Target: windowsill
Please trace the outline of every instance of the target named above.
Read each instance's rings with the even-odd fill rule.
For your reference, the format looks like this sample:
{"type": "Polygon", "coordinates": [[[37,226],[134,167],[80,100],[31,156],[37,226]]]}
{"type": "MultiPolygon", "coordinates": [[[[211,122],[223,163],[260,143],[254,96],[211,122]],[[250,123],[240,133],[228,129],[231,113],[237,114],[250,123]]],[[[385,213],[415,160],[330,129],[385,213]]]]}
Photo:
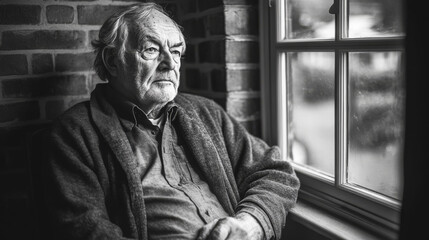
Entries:
{"type": "Polygon", "coordinates": [[[354,239],[359,240],[366,239],[364,240],[377,239],[386,239],[369,231],[359,227],[328,212],[303,201],[298,201],[296,205],[289,214],[289,217],[293,219],[296,222],[301,224],[322,235],[332,239],[354,239]]]}

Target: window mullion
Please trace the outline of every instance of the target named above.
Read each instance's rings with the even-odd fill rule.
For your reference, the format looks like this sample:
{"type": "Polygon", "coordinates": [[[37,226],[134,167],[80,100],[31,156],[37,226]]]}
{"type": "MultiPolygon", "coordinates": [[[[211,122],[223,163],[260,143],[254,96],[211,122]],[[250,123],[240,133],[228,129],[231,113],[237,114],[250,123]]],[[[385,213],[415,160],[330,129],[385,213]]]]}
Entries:
{"type": "Polygon", "coordinates": [[[291,106],[288,106],[286,93],[288,92],[287,85],[287,81],[289,81],[287,74],[287,64],[289,64],[286,57],[286,53],[278,53],[277,60],[277,75],[278,73],[276,87],[277,85],[277,91],[276,93],[278,106],[277,104],[277,120],[278,118],[277,126],[278,132],[285,133],[287,134],[278,134],[278,144],[281,150],[282,150],[281,155],[285,158],[289,157],[288,146],[288,131],[291,131],[288,128],[288,108],[291,106]]]}
{"type": "Polygon", "coordinates": [[[348,63],[347,52],[340,50],[336,50],[336,54],[335,67],[336,71],[335,75],[336,87],[336,113],[335,120],[337,121],[336,128],[336,143],[335,172],[335,184],[337,187],[342,185],[346,183],[347,173],[346,167],[347,159],[347,108],[348,96],[347,75],[348,63]]]}
{"type": "MultiPolygon", "coordinates": [[[[336,125],[335,146],[336,150],[335,159],[335,185],[339,187],[347,182],[347,173],[346,169],[347,157],[347,73],[347,53],[340,48],[336,48],[335,53],[335,75],[336,97],[335,103],[336,107],[335,116],[336,125]]],[[[343,38],[347,36],[347,5],[346,0],[336,0],[338,3],[338,11],[335,17],[335,42],[339,43],[343,38]]]]}
{"type": "Polygon", "coordinates": [[[336,28],[337,26],[336,33],[336,40],[338,41],[348,37],[348,0],[336,0],[339,1],[339,11],[337,15],[336,16],[336,28]]]}
{"type": "Polygon", "coordinates": [[[285,24],[288,24],[288,20],[287,22],[286,19],[285,12],[290,10],[287,8],[286,7],[286,1],[278,0],[275,3],[277,14],[276,13],[277,19],[277,42],[285,39],[286,37],[286,28],[285,24]]]}

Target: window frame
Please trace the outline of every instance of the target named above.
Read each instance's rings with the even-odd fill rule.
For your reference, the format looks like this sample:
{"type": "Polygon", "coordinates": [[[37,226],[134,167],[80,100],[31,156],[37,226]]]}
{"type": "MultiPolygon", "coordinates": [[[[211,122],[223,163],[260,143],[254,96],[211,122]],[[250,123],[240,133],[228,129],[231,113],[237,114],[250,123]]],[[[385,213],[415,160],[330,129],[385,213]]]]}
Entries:
{"type": "MultiPolygon", "coordinates": [[[[311,173],[299,165],[293,164],[301,183],[299,201],[304,201],[313,204],[364,228],[390,239],[395,239],[399,231],[399,227],[401,203],[397,201],[392,201],[388,198],[374,197],[370,191],[358,191],[345,185],[344,173],[347,150],[347,99],[348,83],[347,60],[348,52],[361,51],[400,51],[405,54],[405,41],[404,36],[388,37],[346,39],[346,0],[335,0],[337,12],[335,16],[335,39],[323,40],[283,40],[285,28],[276,23],[282,20],[277,18],[280,10],[282,0],[259,0],[260,13],[260,34],[261,80],[261,89],[262,137],[270,144],[278,145],[283,149],[287,149],[287,133],[282,136],[281,132],[287,132],[286,94],[280,94],[286,87],[286,81],[281,81],[287,77],[284,69],[286,53],[296,51],[329,51],[335,53],[335,164],[335,176],[334,181],[322,174],[311,173]],[[363,43],[365,48],[360,47],[363,43]]],[[[287,157],[287,153],[281,153],[287,157]]]]}

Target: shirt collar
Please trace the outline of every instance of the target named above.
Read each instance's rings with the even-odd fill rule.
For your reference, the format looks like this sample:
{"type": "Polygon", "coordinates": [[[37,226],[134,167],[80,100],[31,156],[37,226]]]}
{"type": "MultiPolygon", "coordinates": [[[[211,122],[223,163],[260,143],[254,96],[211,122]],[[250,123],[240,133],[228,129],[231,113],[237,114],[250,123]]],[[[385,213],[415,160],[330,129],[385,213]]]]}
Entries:
{"type": "MultiPolygon", "coordinates": [[[[149,120],[146,113],[134,103],[130,101],[125,98],[114,89],[108,84],[105,85],[109,85],[105,88],[105,95],[107,99],[113,107],[117,113],[119,117],[121,123],[126,130],[130,131],[133,127],[139,123],[146,124],[153,124],[149,120]]],[[[167,114],[171,121],[175,119],[177,114],[178,106],[174,101],[169,101],[163,109],[163,114],[167,114]]]]}

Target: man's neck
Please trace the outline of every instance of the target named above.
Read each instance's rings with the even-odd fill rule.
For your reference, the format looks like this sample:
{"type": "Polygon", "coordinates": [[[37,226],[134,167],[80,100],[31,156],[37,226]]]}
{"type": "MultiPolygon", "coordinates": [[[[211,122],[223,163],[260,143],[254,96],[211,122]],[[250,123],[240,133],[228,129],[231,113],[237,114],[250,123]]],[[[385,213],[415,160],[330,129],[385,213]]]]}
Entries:
{"type": "Polygon", "coordinates": [[[149,118],[148,118],[151,123],[156,126],[160,128],[162,128],[162,126],[164,119],[165,114],[163,113],[162,113],[157,117],[159,118],[153,118],[155,119],[149,118]]]}
{"type": "Polygon", "coordinates": [[[161,116],[163,107],[167,104],[165,103],[161,104],[158,104],[151,108],[151,110],[147,111],[147,109],[143,108],[142,108],[145,112],[146,113],[148,118],[151,119],[155,119],[160,117],[161,116]]]}
{"type": "Polygon", "coordinates": [[[129,101],[135,104],[142,110],[146,113],[147,117],[151,119],[155,119],[159,117],[163,108],[167,103],[168,102],[162,103],[154,103],[140,102],[134,99],[129,98],[124,94],[116,89],[111,85],[108,86],[113,90],[111,93],[120,95],[122,100],[123,99],[129,101]]]}

